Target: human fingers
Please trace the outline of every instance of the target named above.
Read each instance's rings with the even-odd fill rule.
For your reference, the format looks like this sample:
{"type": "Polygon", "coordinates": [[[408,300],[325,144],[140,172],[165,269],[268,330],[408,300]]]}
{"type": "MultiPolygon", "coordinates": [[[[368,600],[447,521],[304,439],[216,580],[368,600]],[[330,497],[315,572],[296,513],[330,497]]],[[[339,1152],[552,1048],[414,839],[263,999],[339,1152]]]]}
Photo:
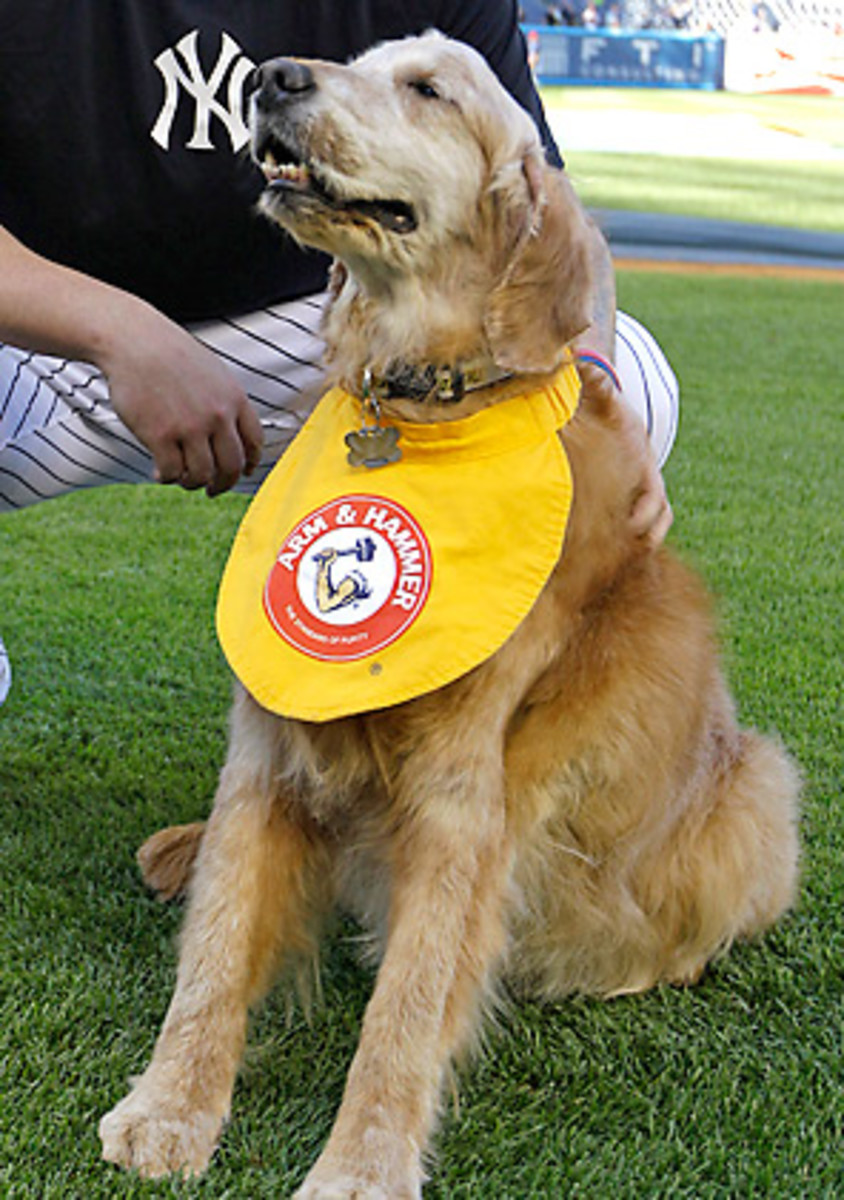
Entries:
{"type": "Polygon", "coordinates": [[[664,483],[658,470],[654,468],[646,473],[644,488],[639,494],[630,513],[630,521],[633,534],[655,548],[662,544],[673,522],[673,512],[665,490],[664,483]]]}
{"type": "Polygon", "coordinates": [[[180,482],[185,472],[185,462],[180,443],[174,439],[159,442],[148,446],[154,462],[153,477],[155,482],[163,484],[174,484],[180,482]]]}
{"type": "Polygon", "coordinates": [[[236,416],[219,426],[212,440],[216,470],[215,477],[206,489],[209,496],[215,496],[231,488],[242,475],[251,475],[259,464],[264,437],[263,429],[257,415],[245,395],[237,409],[236,416]]]}
{"type": "Polygon", "coordinates": [[[247,466],[246,451],[237,428],[226,427],[212,438],[211,445],[214,467],[213,478],[206,483],[206,491],[209,497],[218,495],[233,487],[247,466]]]}
{"type": "Polygon", "coordinates": [[[244,474],[248,476],[254,473],[260,462],[264,439],[264,431],[259,419],[252,405],[247,402],[243,407],[238,418],[238,431],[244,449],[245,457],[244,474]]]}
{"type": "Polygon", "coordinates": [[[195,436],[182,442],[182,451],[184,462],[184,468],[178,483],[187,490],[195,490],[212,486],[217,474],[214,452],[211,439],[206,436],[195,436]]]}
{"type": "Polygon", "coordinates": [[[658,517],[651,527],[647,535],[646,535],[649,542],[654,548],[658,548],[664,541],[673,523],[673,511],[671,506],[666,497],[665,503],[658,517]]]}

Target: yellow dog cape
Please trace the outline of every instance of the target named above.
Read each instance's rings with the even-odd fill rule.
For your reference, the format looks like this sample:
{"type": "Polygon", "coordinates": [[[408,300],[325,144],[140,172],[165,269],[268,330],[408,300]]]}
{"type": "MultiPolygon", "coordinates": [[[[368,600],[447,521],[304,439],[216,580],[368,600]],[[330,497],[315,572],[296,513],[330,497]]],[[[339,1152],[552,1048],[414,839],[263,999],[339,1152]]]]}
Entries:
{"type": "Polygon", "coordinates": [[[217,615],[218,639],[233,671],[261,706],[280,715],[319,722],[398,704],[448,684],[488,659],[510,636],[530,610],[559,557],[571,501],[571,474],[557,431],[573,416],[579,398],[579,378],[571,364],[560,371],[551,385],[456,421],[433,424],[398,423],[402,459],[373,471],[347,463],[344,435],[360,425],[360,401],[336,388],[325,396],[255,497],[238,531],[220,587],[217,615]]]}

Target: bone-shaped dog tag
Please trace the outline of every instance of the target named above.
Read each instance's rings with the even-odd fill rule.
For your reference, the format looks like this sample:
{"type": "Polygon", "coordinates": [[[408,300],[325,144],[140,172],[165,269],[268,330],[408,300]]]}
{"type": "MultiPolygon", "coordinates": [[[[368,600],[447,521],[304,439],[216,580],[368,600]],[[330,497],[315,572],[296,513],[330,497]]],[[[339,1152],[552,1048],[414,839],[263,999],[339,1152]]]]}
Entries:
{"type": "Polygon", "coordinates": [[[348,448],[347,460],[351,466],[364,466],[370,469],[375,469],[400,460],[402,455],[398,442],[399,432],[395,427],[375,425],[345,434],[345,441],[348,448]]]}
{"type": "Polygon", "coordinates": [[[363,424],[361,428],[345,435],[345,442],[348,447],[347,462],[353,466],[364,466],[370,469],[375,469],[400,460],[403,455],[398,444],[399,433],[395,427],[381,425],[380,405],[372,390],[372,374],[368,366],[363,373],[361,389],[362,397],[363,424]]]}

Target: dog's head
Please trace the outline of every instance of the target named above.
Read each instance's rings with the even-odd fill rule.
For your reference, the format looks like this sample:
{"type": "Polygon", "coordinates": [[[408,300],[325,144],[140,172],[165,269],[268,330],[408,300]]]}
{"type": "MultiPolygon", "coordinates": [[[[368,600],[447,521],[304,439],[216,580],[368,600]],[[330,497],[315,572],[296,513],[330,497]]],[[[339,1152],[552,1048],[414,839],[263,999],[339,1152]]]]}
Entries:
{"type": "Polygon", "coordinates": [[[304,243],[327,251],[344,264],[358,293],[385,310],[386,352],[405,357],[448,350],[458,356],[485,352],[507,370],[542,371],[555,367],[567,341],[589,323],[588,225],[564,175],[548,167],[534,122],[503,89],[481,56],[467,46],[432,33],[378,46],[348,65],[276,58],[259,68],[252,108],[253,153],[268,179],[261,209],[304,243]]]}

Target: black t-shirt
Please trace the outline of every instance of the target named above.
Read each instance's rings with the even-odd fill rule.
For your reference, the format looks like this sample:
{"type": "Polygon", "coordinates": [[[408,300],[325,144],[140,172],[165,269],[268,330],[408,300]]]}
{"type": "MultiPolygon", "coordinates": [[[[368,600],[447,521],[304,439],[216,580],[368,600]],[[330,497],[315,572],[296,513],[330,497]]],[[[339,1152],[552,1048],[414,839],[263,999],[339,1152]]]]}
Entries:
{"type": "Polygon", "coordinates": [[[253,210],[263,179],[247,154],[245,85],[251,65],[282,54],[345,60],[379,41],[435,27],[480,49],[510,91],[536,119],[552,160],[559,161],[527,68],[514,0],[264,0],[0,0],[0,222],[33,250],[140,295],[180,321],[226,316],[318,290],[325,282],[326,259],[301,250],[253,210]]]}

